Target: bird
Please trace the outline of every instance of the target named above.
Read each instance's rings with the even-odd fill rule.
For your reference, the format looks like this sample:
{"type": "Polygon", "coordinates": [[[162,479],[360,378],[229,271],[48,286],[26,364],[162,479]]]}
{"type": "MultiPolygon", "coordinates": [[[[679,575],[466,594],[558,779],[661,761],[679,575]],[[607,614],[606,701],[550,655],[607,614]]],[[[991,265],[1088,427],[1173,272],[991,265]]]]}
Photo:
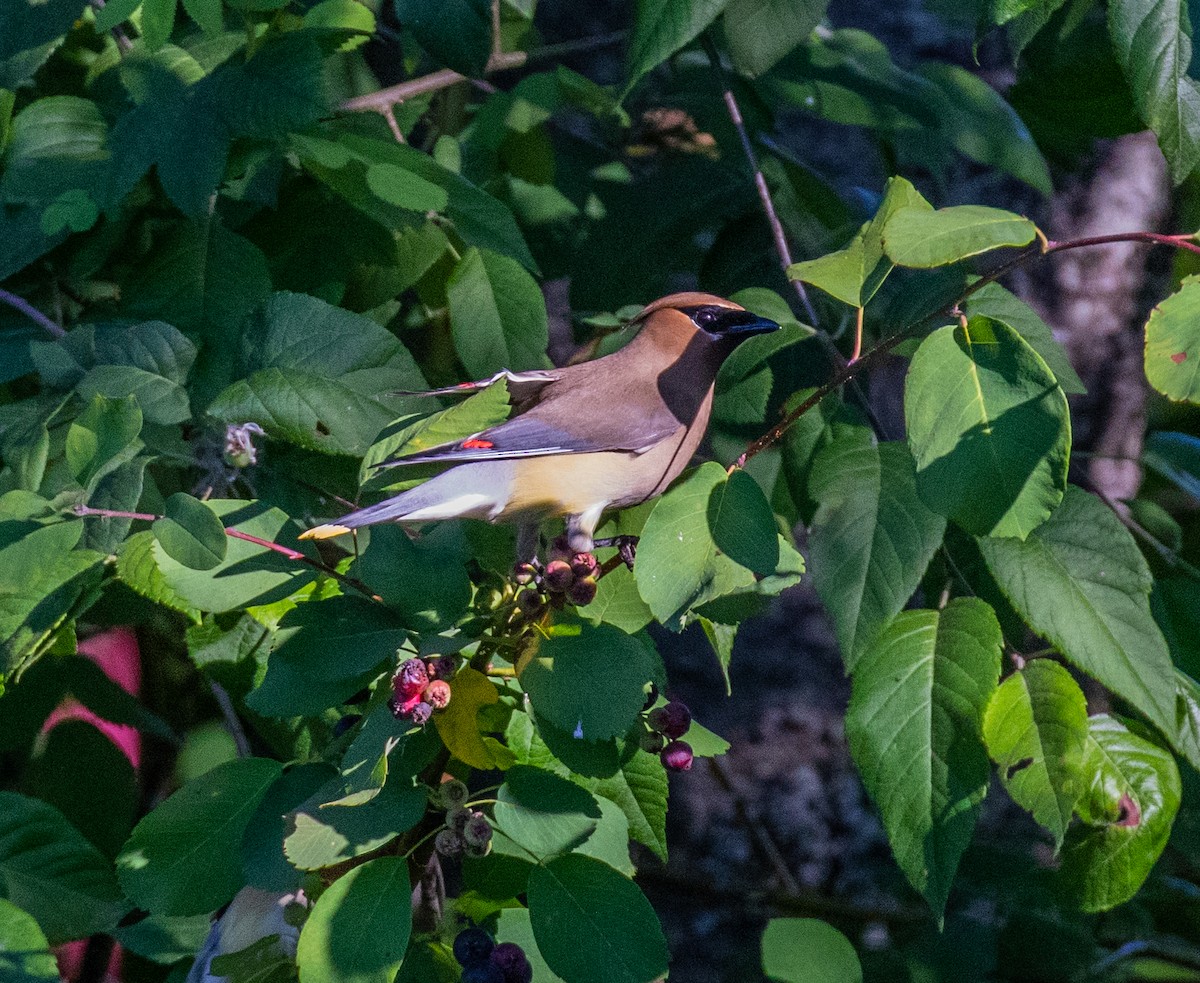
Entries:
{"type": "Polygon", "coordinates": [[[472,518],[519,525],[518,556],[532,558],[541,521],[564,517],[568,547],[577,553],[593,550],[595,530],[606,512],[636,505],[662,494],[690,462],[704,435],[711,414],[716,376],[725,360],[745,338],[779,329],[779,324],[708,292],[681,292],[664,297],[643,308],[631,322],[639,331],[625,346],[606,356],[557,369],[498,373],[490,378],[429,391],[423,395],[469,395],[505,379],[512,409],[507,421],[462,438],[384,462],[389,468],[417,464],[446,464],[449,469],[402,493],[301,533],[300,539],[325,539],[382,522],[416,525],[438,520],[472,518]]]}

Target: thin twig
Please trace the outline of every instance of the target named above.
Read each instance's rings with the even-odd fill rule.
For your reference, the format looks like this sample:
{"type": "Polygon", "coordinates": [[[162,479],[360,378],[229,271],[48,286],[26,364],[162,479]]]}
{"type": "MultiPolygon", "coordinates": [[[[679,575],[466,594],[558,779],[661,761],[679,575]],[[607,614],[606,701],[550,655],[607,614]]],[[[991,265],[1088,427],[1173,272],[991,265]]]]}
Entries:
{"type": "Polygon", "coordinates": [[[227,691],[218,683],[210,680],[210,688],[221,712],[226,728],[233,738],[238,758],[248,758],[251,754],[251,748],[246,734],[227,691]]]}
{"type": "MultiPolygon", "coordinates": [[[[295,562],[301,562],[354,589],[376,603],[382,603],[381,597],[366,584],[357,578],[351,577],[322,562],[292,548],[251,535],[229,527],[224,527],[224,532],[229,537],[245,541],[277,553],[295,562]]],[[[125,518],[153,522],[164,517],[157,514],[95,508],[85,505],[76,505],[72,510],[73,514],[82,517],[94,517],[125,518]]]]}
{"type": "Polygon", "coordinates": [[[736,814],[774,871],[783,889],[791,895],[799,894],[800,887],[787,865],[782,853],[765,827],[751,818],[742,796],[737,792],[722,763],[717,757],[707,758],[707,763],[712,774],[722,789],[732,800],[736,814]]]}
{"type": "Polygon", "coordinates": [[[727,110],[740,139],[743,152],[752,171],[755,188],[772,233],[773,242],[785,275],[793,285],[812,327],[818,327],[817,315],[802,282],[791,277],[788,271],[793,262],[784,231],[760,166],[737,101],[715,45],[710,35],[705,33],[703,41],[710,62],[719,79],[723,97],[727,110]]]}
{"type": "Polygon", "coordinates": [[[64,337],[67,332],[52,319],[38,310],[22,298],[6,290],[0,289],[0,301],[19,311],[54,337],[59,338],[64,337]]]}

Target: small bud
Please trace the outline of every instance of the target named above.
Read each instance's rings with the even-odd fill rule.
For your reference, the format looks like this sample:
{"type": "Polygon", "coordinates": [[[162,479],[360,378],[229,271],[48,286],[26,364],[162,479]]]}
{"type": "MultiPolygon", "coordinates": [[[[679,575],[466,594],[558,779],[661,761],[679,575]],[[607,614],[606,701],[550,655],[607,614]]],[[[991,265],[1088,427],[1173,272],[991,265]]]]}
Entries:
{"type": "Polygon", "coordinates": [[[649,726],[672,740],[682,737],[686,733],[690,726],[692,718],[689,708],[680,701],[670,701],[665,705],[649,712],[647,719],[649,726]]]}
{"type": "Polygon", "coordinates": [[[662,751],[666,744],[666,741],[662,734],[656,731],[648,730],[644,730],[639,737],[639,745],[643,750],[653,754],[657,754],[662,751]]]}
{"type": "Polygon", "coordinates": [[[595,599],[598,588],[596,579],[591,576],[586,576],[572,583],[567,591],[567,596],[571,603],[577,606],[585,606],[595,599]]]}
{"type": "Polygon", "coordinates": [[[548,590],[559,593],[564,592],[571,586],[575,579],[575,575],[568,561],[557,559],[547,564],[543,579],[548,590]]]}
{"type": "Polygon", "coordinates": [[[489,955],[489,963],[502,972],[505,983],[531,983],[533,976],[533,968],[520,945],[510,942],[498,944],[489,955]]]}
{"type": "Polygon", "coordinates": [[[532,563],[526,562],[519,562],[514,565],[512,576],[514,581],[519,585],[527,585],[531,583],[536,579],[537,573],[537,569],[532,563]]]}
{"type": "Polygon", "coordinates": [[[485,962],[495,947],[493,939],[482,929],[474,927],[462,930],[455,939],[453,945],[453,952],[456,959],[462,966],[467,967],[485,962]]]}
{"type": "Polygon", "coordinates": [[[469,797],[468,785],[457,779],[451,778],[441,783],[439,790],[441,802],[448,808],[461,808],[469,797]]]}
{"type": "Polygon", "coordinates": [[[253,442],[253,437],[265,434],[263,428],[255,423],[245,423],[238,425],[228,425],[225,434],[224,457],[226,463],[232,467],[241,469],[257,464],[257,449],[253,442]]]}
{"type": "Polygon", "coordinates": [[[477,590],[473,604],[475,611],[484,614],[493,611],[503,603],[504,599],[503,591],[493,586],[485,586],[477,590]]]}
{"type": "Polygon", "coordinates": [[[425,689],[423,695],[424,701],[431,705],[434,710],[443,710],[451,700],[451,687],[444,680],[433,680],[425,689]]]}
{"type": "Polygon", "coordinates": [[[465,844],[462,835],[453,830],[443,829],[438,832],[434,841],[435,850],[441,855],[452,858],[460,856],[464,852],[465,844]]]}
{"type": "Polygon", "coordinates": [[[587,552],[576,552],[571,559],[572,570],[577,578],[581,578],[595,575],[598,568],[598,563],[594,554],[587,552]]]}
{"type": "Polygon", "coordinates": [[[427,666],[427,671],[430,679],[452,680],[457,671],[459,658],[453,655],[444,655],[431,661],[427,666]]]}
{"type": "Polygon", "coordinates": [[[689,771],[692,766],[694,756],[691,746],[682,740],[674,740],[666,746],[660,754],[660,760],[667,769],[674,771],[689,771]]]}
{"type": "Polygon", "coordinates": [[[418,658],[410,658],[403,663],[393,678],[393,692],[398,698],[405,699],[421,693],[430,680],[424,661],[418,658]]]}
{"type": "Polygon", "coordinates": [[[423,701],[417,703],[412,709],[409,715],[413,723],[418,726],[424,726],[429,720],[433,713],[433,707],[428,703],[423,701]]]}
{"type": "Polygon", "coordinates": [[[490,823],[485,815],[481,812],[473,812],[463,828],[462,835],[468,847],[482,849],[491,841],[493,833],[490,823]]]}

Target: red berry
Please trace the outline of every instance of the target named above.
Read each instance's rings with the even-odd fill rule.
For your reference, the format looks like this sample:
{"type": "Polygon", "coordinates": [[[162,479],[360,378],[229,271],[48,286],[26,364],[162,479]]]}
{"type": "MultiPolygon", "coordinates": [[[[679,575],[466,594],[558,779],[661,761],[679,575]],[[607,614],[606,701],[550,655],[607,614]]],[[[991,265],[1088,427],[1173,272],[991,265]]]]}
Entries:
{"type": "Polygon", "coordinates": [[[668,744],[660,754],[660,760],[667,769],[675,771],[687,771],[691,769],[694,758],[692,748],[685,742],[678,739],[668,744]]]}
{"type": "Polygon", "coordinates": [[[571,559],[572,570],[577,578],[581,578],[594,575],[598,568],[598,563],[594,554],[587,552],[576,552],[571,559]]]}
{"type": "Polygon", "coordinates": [[[445,709],[451,699],[451,686],[441,679],[430,682],[424,691],[423,698],[435,710],[445,709]]]}
{"type": "Polygon", "coordinates": [[[428,673],[424,661],[418,658],[410,658],[403,663],[393,678],[393,693],[402,700],[421,693],[429,681],[428,673]]]}
{"type": "Polygon", "coordinates": [[[570,564],[566,560],[553,560],[545,566],[544,583],[550,591],[559,593],[564,592],[575,582],[575,575],[570,564]]]}
{"type": "Polygon", "coordinates": [[[692,720],[689,708],[680,701],[671,701],[665,705],[651,711],[648,715],[647,720],[651,728],[661,733],[669,739],[676,739],[683,736],[689,728],[692,720]]]}

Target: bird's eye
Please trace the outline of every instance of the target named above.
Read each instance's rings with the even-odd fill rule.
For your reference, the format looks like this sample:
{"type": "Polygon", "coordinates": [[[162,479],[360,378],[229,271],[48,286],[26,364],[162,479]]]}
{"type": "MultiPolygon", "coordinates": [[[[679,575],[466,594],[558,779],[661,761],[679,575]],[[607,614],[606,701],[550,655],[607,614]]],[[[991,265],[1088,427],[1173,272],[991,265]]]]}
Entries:
{"type": "Polygon", "coordinates": [[[696,312],[693,319],[697,326],[704,328],[710,326],[716,322],[719,316],[718,311],[711,308],[704,308],[696,312]]]}

